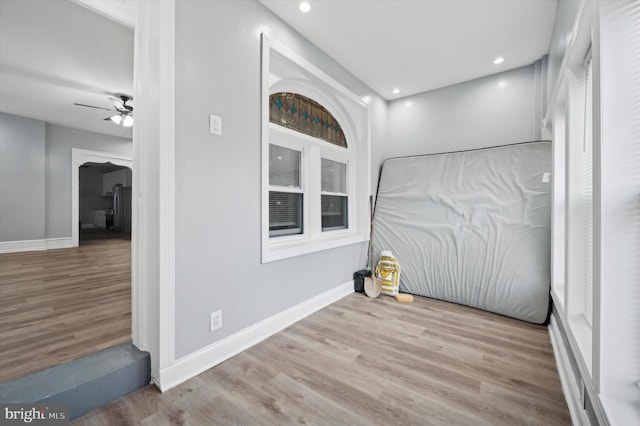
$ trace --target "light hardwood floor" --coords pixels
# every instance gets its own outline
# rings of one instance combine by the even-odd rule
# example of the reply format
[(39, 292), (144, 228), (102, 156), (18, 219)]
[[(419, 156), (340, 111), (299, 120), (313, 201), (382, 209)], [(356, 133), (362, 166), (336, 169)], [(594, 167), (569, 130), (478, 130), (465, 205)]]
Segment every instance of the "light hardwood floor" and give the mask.
[(82, 238), (79, 248), (4, 254), (0, 256), (0, 383), (4, 383), (96, 352), (131, 340), (131, 241), (114, 234), (111, 238)]
[(400, 304), (385, 295), (372, 301), (361, 294), (353, 294), (299, 322), (253, 347), (163, 394), (151, 385), (77, 419), (76, 425), (213, 425), (222, 424), (265, 425), (288, 424), (343, 425), (362, 424), (399, 425), (569, 425), (570, 418), (559, 380), (546, 327), (533, 325), (466, 307), (419, 297), (411, 304)]

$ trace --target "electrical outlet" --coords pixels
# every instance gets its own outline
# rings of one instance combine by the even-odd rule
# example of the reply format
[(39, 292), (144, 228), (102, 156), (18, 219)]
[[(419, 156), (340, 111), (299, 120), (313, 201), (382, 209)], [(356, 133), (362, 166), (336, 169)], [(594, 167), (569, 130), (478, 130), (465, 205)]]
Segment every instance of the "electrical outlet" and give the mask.
[(223, 311), (219, 310), (210, 314), (210, 331), (212, 332), (221, 328), (222, 326), (222, 312)]

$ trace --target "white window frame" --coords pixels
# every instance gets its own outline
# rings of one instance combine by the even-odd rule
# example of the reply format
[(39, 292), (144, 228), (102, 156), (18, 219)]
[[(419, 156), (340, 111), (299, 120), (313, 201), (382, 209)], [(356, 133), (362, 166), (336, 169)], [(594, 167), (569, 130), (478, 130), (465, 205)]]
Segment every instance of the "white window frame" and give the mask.
[[(597, 424), (640, 424), (640, 372), (637, 361), (640, 355), (637, 336), (640, 319), (637, 292), (637, 261), (640, 251), (637, 241), (637, 231), (640, 225), (637, 202), (640, 188), (638, 131), (637, 99), (635, 95), (640, 85), (637, 72), (640, 55), (640, 29), (637, 24), (640, 2), (584, 1), (578, 2), (576, 15), (554, 88), (550, 93), (544, 125), (554, 124), (554, 144), (566, 142), (570, 135), (568, 87), (572, 84), (591, 44), (592, 54), (593, 232), (593, 315), (591, 325), (584, 317), (584, 299), (578, 290), (582, 282), (562, 282), (562, 267), (554, 268), (554, 309), (549, 328), (563, 388), (574, 424), (594, 424), (586, 409), (588, 399)], [(562, 214), (566, 208), (563, 202), (565, 195), (556, 185), (554, 224), (554, 258), (554, 262), (567, 263), (561, 252), (569, 242), (563, 235)], [(563, 153), (558, 149), (554, 158), (554, 177), (567, 174)]]
[[(592, 307), (586, 308), (587, 286), (593, 285), (593, 262), (587, 265), (588, 242), (593, 240), (593, 227), (590, 235), (587, 233), (589, 214), (593, 215), (593, 195), (589, 198), (585, 198), (586, 155), (583, 151), (588, 132), (593, 133), (593, 128), (585, 128), (585, 94), (587, 82), (587, 70), (590, 42), (585, 55), (574, 65), (567, 70), (566, 83), (566, 107), (567, 133), (565, 155), (566, 166), (565, 197), (565, 227), (566, 231), (565, 250), (565, 309), (569, 325), (575, 337), (589, 375), (593, 375), (593, 330), (591, 318)], [(590, 208), (586, 208), (585, 203), (591, 203)], [(593, 170), (593, 156), (590, 164)]]
[[(370, 161), (371, 157), (370, 144), (369, 106), (361, 99), (310, 63), (263, 34), (262, 39), (262, 207), (262, 264), (311, 253), (368, 241), (369, 217), (368, 204), (371, 182)], [(270, 144), (281, 146), (302, 152), (301, 174), (303, 195), (303, 233), (294, 235), (269, 237), (269, 148)], [(269, 121), (269, 95), (280, 92), (294, 92), (313, 99), (324, 107), (338, 120), (347, 140), (346, 148), (331, 143), (276, 124)], [(340, 162), (347, 165), (348, 228), (322, 231), (321, 198), (321, 158)], [(271, 54), (277, 54), (277, 78), (272, 72), (270, 66)]]

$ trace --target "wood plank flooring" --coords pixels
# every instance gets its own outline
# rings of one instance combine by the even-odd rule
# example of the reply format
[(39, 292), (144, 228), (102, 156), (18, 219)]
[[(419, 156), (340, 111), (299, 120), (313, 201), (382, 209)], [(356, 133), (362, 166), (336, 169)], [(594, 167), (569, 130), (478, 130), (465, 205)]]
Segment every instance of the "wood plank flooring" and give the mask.
[(131, 242), (116, 234), (107, 239), (100, 236), (82, 239), (78, 248), (4, 254), (0, 255), (0, 383), (4, 383), (96, 352), (131, 340)]
[(163, 394), (151, 385), (77, 419), (76, 425), (270, 425), (281, 424), (348, 425), (361, 424), (398, 425), (570, 425), (570, 419), (558, 376), (546, 327), (533, 325), (475, 309), (419, 297), (411, 304), (400, 304), (385, 295), (373, 301), (360, 294), (353, 294), (299, 322), (253, 347)]

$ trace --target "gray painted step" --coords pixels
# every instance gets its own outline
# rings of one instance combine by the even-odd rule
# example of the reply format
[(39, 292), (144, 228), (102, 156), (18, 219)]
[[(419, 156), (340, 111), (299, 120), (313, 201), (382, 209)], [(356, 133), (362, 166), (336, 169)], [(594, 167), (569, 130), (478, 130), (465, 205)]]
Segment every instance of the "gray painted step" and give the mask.
[(104, 405), (150, 383), (150, 353), (140, 351), (131, 344), (127, 344), (108, 349), (4, 384), (0, 384), (0, 402), (9, 403), (55, 403), (69, 405), (69, 418), (74, 419), (92, 410)]

